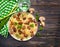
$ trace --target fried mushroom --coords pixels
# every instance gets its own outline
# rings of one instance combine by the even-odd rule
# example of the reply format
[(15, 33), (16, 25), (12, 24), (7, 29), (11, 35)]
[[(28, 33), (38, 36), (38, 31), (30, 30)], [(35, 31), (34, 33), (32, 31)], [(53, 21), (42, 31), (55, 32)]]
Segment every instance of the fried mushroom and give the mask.
[(13, 33), (14, 32), (16, 32), (16, 30), (15, 26), (12, 26)]

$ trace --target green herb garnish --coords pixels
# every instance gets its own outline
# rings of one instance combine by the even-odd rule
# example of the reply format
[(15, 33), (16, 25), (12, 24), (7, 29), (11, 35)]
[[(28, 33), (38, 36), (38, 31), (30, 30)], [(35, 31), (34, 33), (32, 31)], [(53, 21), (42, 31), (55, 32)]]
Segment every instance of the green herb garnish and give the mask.
[(17, 38), (20, 38), (19, 34), (15, 34)]
[(19, 23), (15, 22), (14, 21), (14, 25), (17, 25)]
[(39, 19), (39, 15), (40, 14), (36, 13), (36, 18), (37, 22)]
[(30, 24), (30, 27), (34, 27), (34, 24)]
[(17, 28), (20, 29), (22, 28), (22, 23), (20, 26), (19, 24)]
[(37, 31), (36, 37), (40, 37), (42, 35), (38, 32)]
[(39, 30), (42, 31), (43, 29), (42, 25), (41, 27), (40, 25)]
[(21, 15), (24, 16), (24, 14)]

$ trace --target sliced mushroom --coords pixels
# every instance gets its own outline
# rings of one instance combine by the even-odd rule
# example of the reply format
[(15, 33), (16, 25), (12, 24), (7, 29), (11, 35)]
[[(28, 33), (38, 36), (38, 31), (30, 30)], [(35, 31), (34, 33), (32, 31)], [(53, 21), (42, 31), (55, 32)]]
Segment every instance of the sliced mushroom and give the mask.
[(18, 24), (20, 24), (20, 25), (24, 23), (21, 21), (20, 20)]
[(16, 20), (19, 21), (20, 21), (20, 19), (17, 15), (16, 17)]
[(22, 34), (22, 31), (20, 30), (17, 31), (19, 32), (17, 33)]
[(23, 24), (29, 25), (29, 22), (27, 22)]
[(10, 25), (14, 25), (14, 24), (10, 19)]
[(23, 20), (26, 20), (26, 17), (24, 17)]
[(33, 22), (32, 18), (28, 18), (28, 22)]
[(30, 33), (34, 33), (35, 32), (31, 30)]
[(16, 18), (16, 15), (13, 15), (13, 18)]
[(29, 19), (28, 17), (28, 20), (32, 20), (31, 16)]
[(16, 28), (13, 26), (12, 28), (13, 32), (16, 32)]
[(26, 26), (28, 27), (26, 28), (30, 30), (31, 29), (30, 26)]

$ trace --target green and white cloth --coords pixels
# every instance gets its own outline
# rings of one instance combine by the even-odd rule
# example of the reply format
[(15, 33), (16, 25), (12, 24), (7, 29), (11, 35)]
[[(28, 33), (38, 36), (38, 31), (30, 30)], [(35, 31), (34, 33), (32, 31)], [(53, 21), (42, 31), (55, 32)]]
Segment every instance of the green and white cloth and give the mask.
[(5, 37), (9, 36), (8, 35), (8, 30), (7, 23), (8, 19), (5, 18), (8, 18), (9, 15), (16, 11), (17, 13), (19, 10), (18, 6), (17, 8), (18, 5), (16, 1), (11, 0), (7, 1), (9, 0), (0, 0), (0, 34)]

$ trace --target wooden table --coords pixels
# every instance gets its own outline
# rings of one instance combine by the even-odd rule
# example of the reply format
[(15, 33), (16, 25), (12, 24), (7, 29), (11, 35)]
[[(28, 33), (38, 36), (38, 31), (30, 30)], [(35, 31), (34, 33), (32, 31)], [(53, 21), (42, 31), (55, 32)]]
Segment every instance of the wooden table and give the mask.
[[(41, 35), (38, 39), (38, 37), (34, 37), (30, 40), (25, 42), (20, 42), (14, 39), (9, 35), (8, 38), (3, 38), (5, 37), (0, 36), (0, 47), (53, 47), (57, 46), (58, 47), (58, 46), (60, 43), (58, 43), (60, 40), (60, 35), (59, 37), (60, 31), (59, 27), (60, 29), (60, 19), (59, 21), (60, 17), (60, 0), (31, 0), (31, 4), (33, 4), (30, 6), (36, 9), (36, 11), (38, 11), (40, 16), (44, 16), (46, 19), (46, 26), (44, 30), (42, 31), (38, 31), (42, 34)], [(59, 39), (59, 40), (58, 41), (58, 39)]]

